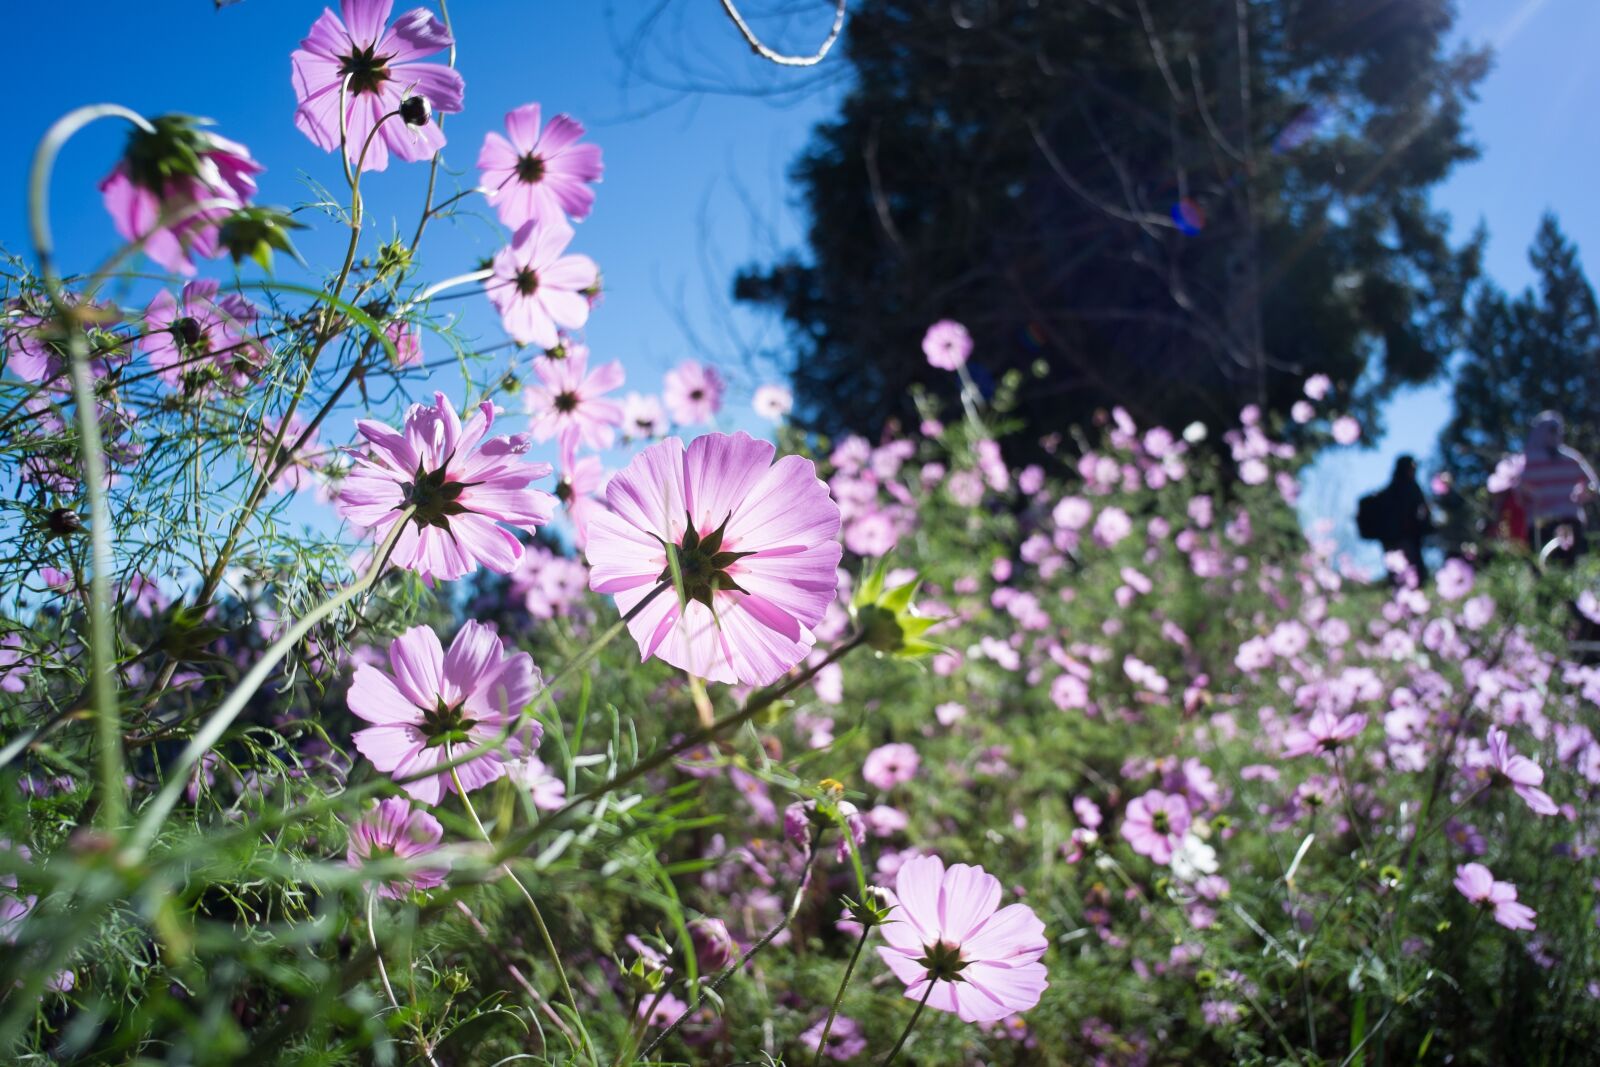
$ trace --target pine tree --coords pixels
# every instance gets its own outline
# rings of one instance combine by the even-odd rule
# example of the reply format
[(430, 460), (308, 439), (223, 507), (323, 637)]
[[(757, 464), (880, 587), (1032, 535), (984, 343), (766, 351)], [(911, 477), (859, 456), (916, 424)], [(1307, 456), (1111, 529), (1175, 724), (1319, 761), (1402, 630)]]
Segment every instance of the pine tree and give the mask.
[(1485, 283), (1474, 305), (1464, 353), (1454, 371), (1454, 415), (1440, 437), (1440, 456), (1462, 489), (1482, 487), (1502, 455), (1519, 451), (1532, 419), (1543, 410), (1556, 410), (1567, 419), (1567, 442), (1590, 457), (1600, 456), (1600, 308), (1574, 248), (1554, 216), (1546, 213), (1528, 254), (1538, 282), (1515, 298)]
[(779, 310), (790, 327), (800, 417), (818, 429), (874, 431), (890, 417), (911, 415), (906, 391), (916, 383), (953, 391), (952, 377), (925, 365), (919, 339), (933, 320), (956, 317), (974, 332), (979, 378), (1014, 370), (1038, 373), (1025, 392), (1025, 412), (1040, 431), (1081, 419), (1115, 401), (1146, 422), (1231, 421), (1245, 402), (1284, 411), (1311, 373), (1328, 373), (1340, 387), (1339, 402), (1366, 416), (1399, 385), (1431, 380), (1458, 342), (1467, 287), (1476, 273), (1478, 244), (1452, 248), (1446, 218), (1428, 208), (1427, 191), (1475, 151), (1464, 133), (1463, 108), (1488, 61), (1481, 52), (1446, 52), (1453, 0), (991, 0), (987, 3), (866, 0), (853, 4), (847, 46), (855, 80), (836, 120), (821, 125), (794, 171), (810, 218), (808, 254), (740, 274), (735, 295)]

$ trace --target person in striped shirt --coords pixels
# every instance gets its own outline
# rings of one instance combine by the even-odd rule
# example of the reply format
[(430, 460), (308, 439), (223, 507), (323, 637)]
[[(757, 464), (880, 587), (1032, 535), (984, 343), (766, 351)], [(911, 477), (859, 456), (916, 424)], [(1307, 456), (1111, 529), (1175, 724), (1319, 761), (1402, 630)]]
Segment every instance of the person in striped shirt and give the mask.
[[(1559, 555), (1569, 558), (1584, 551), (1588, 504), (1600, 490), (1594, 470), (1585, 457), (1563, 443), (1564, 425), (1562, 417), (1554, 411), (1546, 411), (1536, 417), (1527, 438), (1525, 449), (1526, 462), (1520, 478), (1519, 494), (1527, 515), (1532, 547), (1537, 551), (1553, 539), (1564, 541)], [(1569, 536), (1572, 548), (1565, 547)]]

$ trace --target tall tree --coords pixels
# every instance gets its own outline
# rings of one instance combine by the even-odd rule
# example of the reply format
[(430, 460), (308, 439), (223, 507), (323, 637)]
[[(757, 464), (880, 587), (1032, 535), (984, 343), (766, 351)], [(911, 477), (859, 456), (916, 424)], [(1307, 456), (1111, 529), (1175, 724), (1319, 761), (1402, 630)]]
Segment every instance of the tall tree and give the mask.
[(1545, 214), (1528, 254), (1538, 282), (1514, 299), (1489, 283), (1483, 286), (1474, 305), (1465, 350), (1454, 373), (1454, 415), (1439, 439), (1441, 458), (1463, 488), (1481, 487), (1502, 455), (1520, 450), (1533, 417), (1546, 409), (1558, 411), (1566, 417), (1568, 442), (1592, 458), (1600, 456), (1600, 308), (1574, 248), (1552, 214)]
[(909, 414), (906, 390), (916, 382), (953, 390), (949, 376), (926, 366), (918, 342), (930, 321), (952, 316), (972, 329), (980, 371), (1044, 369), (1023, 400), (1036, 428), (1072, 421), (1115, 401), (1147, 421), (1231, 420), (1244, 402), (1286, 409), (1310, 373), (1328, 373), (1342, 388), (1341, 402), (1366, 415), (1397, 386), (1432, 379), (1458, 338), (1466, 288), (1476, 273), (1478, 243), (1452, 248), (1446, 218), (1428, 208), (1427, 191), (1457, 163), (1474, 157), (1461, 116), (1488, 59), (1480, 52), (1446, 50), (1453, 0), (1179, 0), (864, 0), (853, 6), (846, 48), (856, 78), (837, 119), (821, 125), (794, 171), (810, 218), (809, 254), (741, 273), (735, 295), (779, 310), (791, 328), (801, 417), (820, 430), (873, 430), (889, 416)]

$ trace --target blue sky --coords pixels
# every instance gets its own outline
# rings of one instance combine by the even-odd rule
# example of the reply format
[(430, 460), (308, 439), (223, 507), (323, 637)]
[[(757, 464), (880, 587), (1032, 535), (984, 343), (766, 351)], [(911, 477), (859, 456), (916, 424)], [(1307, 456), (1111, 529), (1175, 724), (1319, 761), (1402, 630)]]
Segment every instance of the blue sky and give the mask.
[[(785, 174), (816, 121), (831, 114), (838, 79), (807, 95), (684, 95), (651, 83), (722, 74), (761, 88), (788, 88), (807, 76), (758, 66), (712, 0), (676, 0), (639, 51), (640, 19), (657, 5), (635, 0), (559, 4), (506, 0), (456, 0), (452, 12), (467, 88), (465, 113), (449, 120), (447, 162), (466, 185), (481, 137), (512, 107), (532, 100), (582, 119), (605, 149), (607, 173), (593, 216), (579, 227), (573, 249), (595, 256), (605, 273), (607, 296), (587, 330), (596, 359), (621, 358), (635, 388), (654, 391), (662, 371), (683, 357), (717, 360), (735, 379), (728, 420), (746, 423), (749, 392), (781, 369), (748, 365), (742, 354), (780, 336), (776, 323), (732, 309), (727, 298), (733, 267), (798, 244), (802, 235)], [(12, 164), (0, 169), (0, 245), (25, 248), (24, 154), (61, 109), (110, 99), (149, 113), (185, 111), (209, 116), (267, 165), (260, 200), (290, 206), (310, 199), (304, 175), (337, 189), (338, 160), (317, 150), (293, 128), (287, 57), (323, 6), (315, 0), (247, 0), (215, 13), (208, 0), (87, 0), (74, 4), (35, 4), (12, 22)], [(1463, 39), (1497, 44), (1497, 61), (1470, 116), (1484, 158), (1458, 171), (1435, 198), (1464, 236), (1482, 219), (1490, 229), (1487, 270), (1502, 286), (1518, 290), (1531, 279), (1524, 252), (1543, 210), (1554, 209), (1580, 248), (1595, 248), (1600, 206), (1592, 190), (1597, 160), (1590, 102), (1600, 96), (1600, 5), (1590, 0), (1462, 0), (1459, 29)], [(1387, 414), (1388, 434), (1376, 449), (1329, 454), (1312, 473), (1306, 512), (1334, 515), (1348, 527), (1356, 496), (1384, 479), (1395, 453), (1429, 454), (1448, 409), (1448, 387), (1435, 386), (1400, 397)], [(93, 185), (115, 159), (124, 132), (107, 123), (69, 144), (56, 176), (53, 215), (65, 266), (85, 268), (106, 251), (113, 236)], [(433, 229), (424, 254), (429, 278), (468, 270), (504, 239), (486, 218)], [(397, 164), (366, 181), (369, 217), (409, 233), (420, 205), (424, 167)], [(798, 50), (821, 36), (827, 12), (769, 29)], [(455, 305), (483, 337), (498, 340), (493, 314), (474, 296)], [(330, 240), (307, 239), (302, 246), (313, 264), (324, 267), (338, 252)], [(664, 58), (668, 50), (696, 57), (690, 72)]]

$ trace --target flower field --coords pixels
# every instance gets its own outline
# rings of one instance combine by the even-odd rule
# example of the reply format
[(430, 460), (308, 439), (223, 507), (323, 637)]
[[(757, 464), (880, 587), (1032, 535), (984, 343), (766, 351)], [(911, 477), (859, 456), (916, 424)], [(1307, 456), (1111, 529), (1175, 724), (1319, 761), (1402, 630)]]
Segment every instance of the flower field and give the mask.
[[(790, 423), (790, 390), (765, 382), (737, 412), (724, 372), (693, 359), (646, 383), (588, 349), (584, 325), (615, 309), (576, 224), (604, 210), (602, 151), (576, 119), (513, 100), (459, 196), (445, 194), (438, 160), (465, 89), (449, 24), (430, 10), (344, 0), (293, 50), (294, 124), (326, 156), (332, 206), (309, 215), (258, 205), (251, 151), (192, 118), (99, 106), (66, 115), (34, 156), (33, 248), (6, 269), (0, 459), (6, 489), (0, 647), (0, 1043), (15, 1063), (1016, 1065), (1586, 1063), (1600, 1037), (1599, 572), (1485, 541), (1423, 580), (1393, 553), (1390, 574), (1362, 574), (1298, 508), (1310, 443), (1358, 441), (1347, 383), (1310, 373), (1288, 419), (1249, 406), (1225, 424), (1141, 426), (1120, 406), (1084, 426), (1029, 426), (1016, 412), (1036, 380), (1018, 370), (980, 384), (966, 327), (940, 319), (912, 354), (951, 378), (949, 393), (916, 392), (919, 425), (831, 438)], [(75, 274), (56, 262), (47, 203), (56, 153), (91, 122), (123, 124), (127, 149), (105, 163), (106, 264)], [(469, 198), (494, 215), (505, 246), (477, 269), (440, 280), (425, 267), (428, 229)], [(430, 171), (423, 204), (372, 204), (362, 177), (395, 166)], [(290, 265), (310, 218), (348, 251), (328, 264)], [(469, 337), (448, 299), (465, 295), (498, 319), (504, 337)]]

